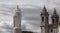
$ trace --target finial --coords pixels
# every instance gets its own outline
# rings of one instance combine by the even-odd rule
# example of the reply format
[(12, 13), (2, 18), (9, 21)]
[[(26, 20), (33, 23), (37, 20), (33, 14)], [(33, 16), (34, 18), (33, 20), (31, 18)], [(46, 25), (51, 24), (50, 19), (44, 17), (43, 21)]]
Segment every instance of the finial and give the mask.
[(47, 11), (45, 5), (44, 6), (43, 11)]

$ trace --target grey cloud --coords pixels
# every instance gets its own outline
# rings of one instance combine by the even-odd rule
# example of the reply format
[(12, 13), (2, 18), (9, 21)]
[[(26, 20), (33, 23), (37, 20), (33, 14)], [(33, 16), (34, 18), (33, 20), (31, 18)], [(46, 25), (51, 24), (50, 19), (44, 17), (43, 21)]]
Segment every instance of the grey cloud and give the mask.
[[(33, 26), (33, 28), (35, 28), (36, 29), (39, 28), (41, 20), (40, 19), (40, 13), (42, 12), (42, 8), (36, 8), (38, 9), (33, 8), (35, 9), (29, 8), (24, 8), (23, 10), (22, 8), (23, 12), (24, 16), (23, 14), (23, 20), (26, 20), (27, 23)], [(54, 9), (51, 9), (47, 8), (47, 12), (48, 11), (50, 16), (48, 17), (51, 18), (52, 13), (53, 15)], [(51, 22), (50, 18), (49, 21), (50, 22)], [(58, 9), (57, 12), (59, 13)], [(29, 27), (28, 31), (30, 29)], [(32, 29), (32, 31), (33, 30), (35, 29)], [(34, 27), (38, 27), (36, 28)]]
[(35, 21), (41, 20), (39, 18), (35, 17), (25, 17), (24, 20), (28, 20)]
[(26, 25), (25, 24), (21, 26), (22, 31), (25, 31), (26, 29)]
[[(30, 24), (29, 26), (30, 26), (29, 28), (27, 24), (26, 27), (28, 27), (29, 29), (26, 30), (30, 30), (31, 29), (31, 27), (33, 27), (31, 31), (36, 29), (37, 30), (37, 28), (39, 28), (40, 27), (40, 18), (39, 18), (40, 17), (40, 9), (39, 8), (38, 9), (31, 9), (32, 8), (28, 9), (28, 8), (25, 8), (25, 10), (23, 11), (24, 15), (23, 15), (23, 20), (26, 20), (27, 23)], [(30, 26), (31, 24), (32, 26)]]
[[(30, 6), (35, 8), (21, 8), (21, 11), (22, 11), (22, 17), (23, 19), (22, 20), (25, 20), (26, 22), (24, 22), (25, 24), (22, 25), (22, 30), (31, 30), (31, 31), (35, 31), (35, 30), (38, 31), (40, 27), (40, 22), (42, 21), (40, 20), (40, 13), (42, 11), (42, 7), (41, 6), (34, 6), (34, 5), (24, 5), (24, 7), (26, 6)], [(12, 33), (12, 29), (14, 28), (11, 26), (7, 24), (5, 24), (6, 25), (0, 26), (0, 28), (7, 30), (7, 32), (9, 32)], [(6, 8), (6, 10), (4, 10), (4, 11), (7, 11), (14, 8), (13, 6), (10, 6), (9, 5), (7, 6), (7, 5), (4, 5), (2, 7), (4, 6)], [(47, 7), (47, 10), (48, 10), (49, 14), (52, 15), (53, 12), (53, 9), (50, 9)], [(60, 13), (58, 9), (57, 11), (59, 15)], [(1, 33), (5, 33), (3, 31), (0, 31)], [(44, 1), (49, 4), (48, 2)], [(13, 13), (13, 11), (11, 11)], [(3, 11), (3, 10), (0, 10)], [(11, 8), (11, 7), (13, 7)], [(47, 5), (48, 6), (48, 5)], [(4, 23), (5, 23), (5, 22)], [(37, 28), (38, 28), (38, 29)], [(11, 31), (10, 30), (11, 30)]]
[[(12, 32), (12, 29), (13, 29), (12, 26), (8, 25), (7, 23), (4, 22), (2, 26), (0, 25), (1, 33), (5, 32), (5, 33), (10, 32), (11, 33)], [(4, 30), (6, 30), (4, 31)], [(5, 32), (6, 31), (6, 32)]]
[(28, 23), (31, 24), (36, 27), (40, 27), (40, 21), (31, 21), (33, 22), (30, 21), (26, 23)]

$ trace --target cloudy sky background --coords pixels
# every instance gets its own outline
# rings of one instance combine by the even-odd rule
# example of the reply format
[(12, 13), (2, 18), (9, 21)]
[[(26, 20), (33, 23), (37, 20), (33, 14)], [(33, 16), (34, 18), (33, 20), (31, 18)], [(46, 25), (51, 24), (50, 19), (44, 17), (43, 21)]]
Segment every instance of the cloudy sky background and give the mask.
[[(53, 13), (53, 9), (56, 8), (58, 15), (60, 12), (60, 0), (0, 0), (0, 33), (12, 33), (13, 29), (13, 14), (14, 16), (16, 6), (19, 5), (22, 12), (22, 30), (26, 31), (24, 30), (29, 31), (40, 32), (40, 21), (41, 23), (40, 18), (40, 13), (42, 10), (44, 6), (45, 5), (47, 9), (48, 13), (49, 11), (50, 16), (50, 18)], [(51, 22), (51, 19), (49, 19), (49, 22)], [(60, 16), (60, 15), (59, 14), (59, 16)]]

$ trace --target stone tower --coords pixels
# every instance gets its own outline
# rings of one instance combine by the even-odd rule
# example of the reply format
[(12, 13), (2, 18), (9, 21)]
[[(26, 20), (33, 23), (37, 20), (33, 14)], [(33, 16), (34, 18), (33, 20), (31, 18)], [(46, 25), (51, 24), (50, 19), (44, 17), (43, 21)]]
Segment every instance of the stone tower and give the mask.
[(13, 25), (14, 23), (13, 29), (13, 33), (21, 33), (21, 11), (18, 5), (15, 11), (16, 11), (16, 12), (13, 18), (13, 23), (14, 21)]
[(40, 15), (41, 17), (41, 33), (48, 33), (48, 28), (49, 20), (48, 22), (49, 18), (49, 15), (47, 11), (45, 6), (44, 6), (43, 10)]
[(55, 7), (54, 10), (52, 17), (51, 15), (52, 24), (49, 24), (49, 33), (58, 33), (58, 29), (59, 17), (57, 13)]
[(54, 10), (52, 17), (51, 15), (52, 23), (53, 24), (58, 24), (59, 20), (59, 15), (57, 13), (55, 7)]

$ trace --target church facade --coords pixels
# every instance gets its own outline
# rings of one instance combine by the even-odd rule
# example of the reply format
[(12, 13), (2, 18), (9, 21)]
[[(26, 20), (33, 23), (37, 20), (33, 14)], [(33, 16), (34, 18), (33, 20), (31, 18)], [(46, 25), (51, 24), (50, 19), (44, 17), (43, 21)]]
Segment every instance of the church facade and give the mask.
[(40, 25), (41, 29), (41, 33), (60, 33), (60, 26), (59, 19), (59, 15), (57, 13), (55, 8), (54, 7), (54, 11), (52, 15), (51, 14), (51, 19), (52, 21), (51, 22), (53, 23), (49, 24), (49, 13), (47, 11), (46, 7), (44, 6), (43, 10), (40, 15), (41, 17), (41, 27)]

